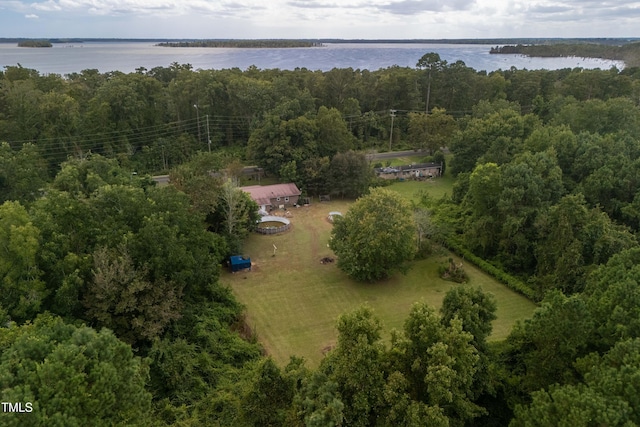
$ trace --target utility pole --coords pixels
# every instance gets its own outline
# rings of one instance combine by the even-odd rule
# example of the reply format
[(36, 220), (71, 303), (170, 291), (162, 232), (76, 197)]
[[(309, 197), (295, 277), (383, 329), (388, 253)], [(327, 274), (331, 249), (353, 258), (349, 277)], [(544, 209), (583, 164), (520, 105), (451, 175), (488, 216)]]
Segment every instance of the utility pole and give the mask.
[(165, 155), (165, 151), (164, 149), (165, 143), (164, 139), (161, 139), (160, 141), (162, 156), (162, 161), (163, 169), (165, 172), (168, 168), (168, 167)]
[(209, 128), (209, 116), (207, 113), (206, 118), (206, 127), (207, 135), (208, 147), (208, 151), (211, 152), (211, 142)]
[(201, 142), (201, 135), (199, 117), (199, 109), (197, 104), (195, 104), (192, 106), (196, 109), (197, 115), (197, 121), (198, 139), (198, 143)]
[(389, 142), (389, 151), (391, 151), (393, 135), (394, 120), (395, 116), (396, 110), (391, 109), (390, 111), (391, 119), (390, 139)]

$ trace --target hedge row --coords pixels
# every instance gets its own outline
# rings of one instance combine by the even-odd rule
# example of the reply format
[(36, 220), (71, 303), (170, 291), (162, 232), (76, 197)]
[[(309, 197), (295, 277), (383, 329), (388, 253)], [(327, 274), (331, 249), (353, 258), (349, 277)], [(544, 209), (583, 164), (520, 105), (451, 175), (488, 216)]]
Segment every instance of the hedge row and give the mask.
[(445, 244), (454, 253), (475, 265), (483, 271), (502, 283), (509, 288), (535, 302), (538, 301), (538, 296), (534, 289), (533, 289), (520, 280), (472, 253), (459, 242), (454, 241), (454, 239), (449, 239)]

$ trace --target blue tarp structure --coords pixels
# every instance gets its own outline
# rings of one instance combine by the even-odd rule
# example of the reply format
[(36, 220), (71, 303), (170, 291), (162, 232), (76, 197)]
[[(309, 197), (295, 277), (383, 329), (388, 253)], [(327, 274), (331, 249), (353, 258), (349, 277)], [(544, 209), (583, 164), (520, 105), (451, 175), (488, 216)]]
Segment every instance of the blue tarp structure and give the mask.
[(236, 272), (245, 269), (251, 269), (251, 262), (250, 258), (246, 258), (242, 256), (238, 255), (234, 256), (230, 256), (230, 267), (232, 272)]

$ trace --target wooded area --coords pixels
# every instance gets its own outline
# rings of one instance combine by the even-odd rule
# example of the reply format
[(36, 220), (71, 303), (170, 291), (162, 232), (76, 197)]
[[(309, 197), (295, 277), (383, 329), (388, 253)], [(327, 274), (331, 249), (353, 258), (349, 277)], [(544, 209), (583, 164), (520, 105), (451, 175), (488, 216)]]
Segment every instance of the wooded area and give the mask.
[[(0, 391), (3, 402), (33, 402), (33, 414), (0, 413), (1, 425), (281, 425), (285, 426), (512, 425), (639, 425), (640, 365), (640, 69), (503, 70), (486, 74), (428, 53), (412, 68), (392, 67), (379, 70), (194, 70), (187, 63), (126, 74), (88, 70), (66, 76), (46, 75), (18, 66), (6, 67), (0, 74)], [(447, 159), (447, 173), (457, 177), (453, 193), (437, 200), (424, 196), (410, 208), (421, 213), (420, 238), (450, 248), (541, 304), (531, 319), (517, 325), (505, 341), (487, 342), (496, 308), (492, 296), (468, 284), (448, 293), (440, 309), (416, 302), (402, 329), (385, 342), (375, 313), (367, 306), (339, 317), (337, 344), (316, 369), (294, 356), (286, 367), (276, 365), (263, 351), (232, 292), (218, 283), (221, 263), (242, 248), (242, 241), (255, 226), (256, 204), (235, 186), (245, 164), (261, 166), (270, 178), (296, 183), (305, 196), (328, 194), (353, 199), (386, 182), (373, 178), (366, 153), (407, 148), (439, 162)], [(173, 185), (157, 187), (149, 175), (169, 173)]]

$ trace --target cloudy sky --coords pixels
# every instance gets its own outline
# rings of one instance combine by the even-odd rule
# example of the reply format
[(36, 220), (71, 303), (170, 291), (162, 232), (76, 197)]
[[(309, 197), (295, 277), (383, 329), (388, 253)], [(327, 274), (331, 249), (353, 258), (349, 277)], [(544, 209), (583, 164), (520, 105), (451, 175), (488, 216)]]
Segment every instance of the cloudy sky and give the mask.
[(0, 0), (0, 37), (204, 38), (324, 38), (365, 39), (478, 38), (506, 37), (640, 37), (640, 1), (630, 0), (322, 0)]

